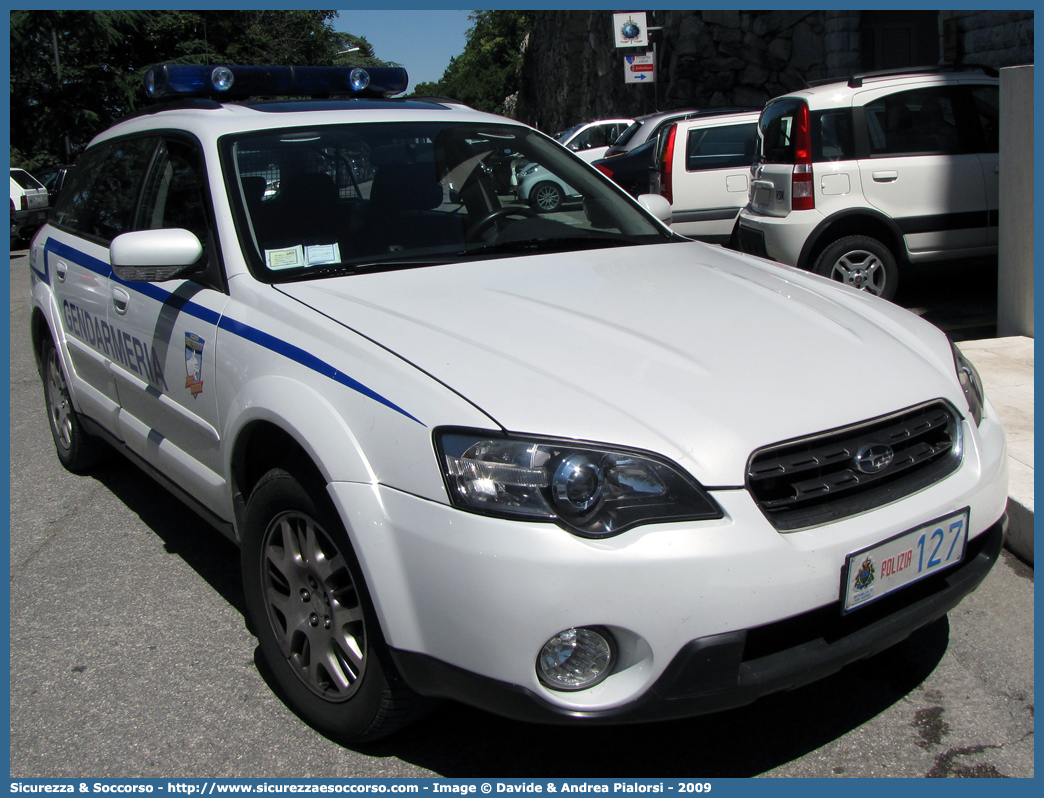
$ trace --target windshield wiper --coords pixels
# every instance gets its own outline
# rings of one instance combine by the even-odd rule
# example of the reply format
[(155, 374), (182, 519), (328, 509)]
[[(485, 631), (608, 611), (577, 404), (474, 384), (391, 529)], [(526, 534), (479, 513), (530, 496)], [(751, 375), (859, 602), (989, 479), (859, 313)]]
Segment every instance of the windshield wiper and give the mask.
[(649, 242), (618, 235), (616, 236), (568, 236), (555, 238), (525, 239), (497, 242), (465, 250), (460, 253), (462, 257), (481, 256), (500, 253), (528, 253), (561, 252), (622, 246), (634, 246)]
[(297, 276), (303, 280), (320, 279), (364, 273), (372, 273), (401, 270), (438, 265), (442, 265), (456, 259), (443, 256), (438, 258), (424, 257), (380, 260), (358, 263), (332, 264), (328, 266), (315, 267), (301, 273)]

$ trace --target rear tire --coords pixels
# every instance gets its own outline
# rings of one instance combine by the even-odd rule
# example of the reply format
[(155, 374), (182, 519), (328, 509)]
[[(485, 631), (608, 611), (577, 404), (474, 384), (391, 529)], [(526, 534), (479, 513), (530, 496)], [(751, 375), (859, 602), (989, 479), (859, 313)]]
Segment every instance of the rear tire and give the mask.
[(59, 356), (51, 337), (45, 337), (41, 345), (40, 356), (45, 401), (50, 429), (58, 458), (67, 470), (77, 473), (87, 470), (103, 461), (109, 451), (107, 444), (84, 430), (80, 416), (74, 409)]
[(247, 609), (263, 655), (288, 705), (309, 724), (329, 735), (352, 743), (387, 736), (413, 719), (420, 703), (417, 696), (401, 681), (390, 660), (357, 559), (341, 522), (321, 485), (300, 482), (286, 470), (276, 468), (260, 478), (247, 503), (241, 553), (241, 563)]
[(532, 190), (530, 196), (530, 203), (533, 208), (539, 212), (548, 213), (558, 210), (562, 204), (563, 198), (563, 193), (559, 186), (549, 181), (545, 181), (537, 184)]
[(898, 282), (898, 270), (895, 257), (886, 245), (878, 240), (867, 236), (856, 235), (841, 238), (827, 247), (816, 260), (813, 272), (890, 300), (894, 298)]

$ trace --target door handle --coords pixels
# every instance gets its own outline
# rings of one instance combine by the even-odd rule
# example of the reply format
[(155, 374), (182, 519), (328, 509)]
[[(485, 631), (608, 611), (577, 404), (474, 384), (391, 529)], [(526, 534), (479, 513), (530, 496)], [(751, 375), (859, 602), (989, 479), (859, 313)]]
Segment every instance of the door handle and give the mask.
[(888, 171), (877, 171), (872, 173), (872, 177), (874, 182), (882, 183), (895, 182), (898, 177), (897, 171), (890, 170)]
[(128, 292), (121, 288), (115, 287), (112, 291), (112, 301), (114, 309), (117, 313), (123, 315), (127, 313), (130, 297)]
[(68, 266), (65, 262), (58, 260), (55, 265), (55, 270), (56, 276), (59, 282), (63, 282), (65, 281), (68, 269)]

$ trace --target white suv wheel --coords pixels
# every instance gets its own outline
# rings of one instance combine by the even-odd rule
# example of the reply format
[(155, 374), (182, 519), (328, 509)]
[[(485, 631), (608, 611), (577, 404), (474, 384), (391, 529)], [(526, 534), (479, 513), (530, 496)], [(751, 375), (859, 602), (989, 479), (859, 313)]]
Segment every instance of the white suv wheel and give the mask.
[(814, 272), (886, 299), (894, 298), (898, 280), (898, 271), (894, 257), (888, 248), (878, 240), (864, 236), (848, 236), (835, 242), (825, 249), (816, 262)]

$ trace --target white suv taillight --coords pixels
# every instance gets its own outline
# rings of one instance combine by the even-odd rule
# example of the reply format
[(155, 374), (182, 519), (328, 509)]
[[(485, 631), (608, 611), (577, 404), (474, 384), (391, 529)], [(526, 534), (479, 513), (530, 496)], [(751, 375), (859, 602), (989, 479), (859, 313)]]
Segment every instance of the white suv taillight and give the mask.
[(671, 125), (661, 133), (657, 144), (655, 161), (656, 167), (654, 178), (657, 182), (654, 186), (655, 190), (666, 198), (668, 202), (673, 204), (673, 185), (672, 174), (675, 140), (677, 123)]
[(791, 199), (791, 210), (798, 211), (815, 209), (813, 164), (812, 166), (809, 113), (807, 104), (801, 102), (794, 120), (795, 163), (792, 174)]

